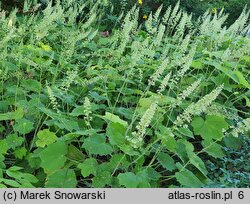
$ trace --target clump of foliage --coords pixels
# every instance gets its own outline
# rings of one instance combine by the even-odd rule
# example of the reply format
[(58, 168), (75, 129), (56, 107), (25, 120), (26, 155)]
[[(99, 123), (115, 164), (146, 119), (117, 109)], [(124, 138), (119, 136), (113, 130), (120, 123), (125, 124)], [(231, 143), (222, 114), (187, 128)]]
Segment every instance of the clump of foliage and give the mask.
[[(108, 27), (112, 26), (116, 23), (117, 19), (121, 12), (127, 13), (136, 3), (141, 8), (140, 17), (139, 19), (142, 21), (147, 18), (150, 12), (155, 12), (162, 5), (165, 12), (169, 6), (174, 7), (177, 1), (175, 0), (112, 0), (103, 0), (102, 4), (106, 4), (106, 10), (105, 14), (102, 19), (103, 26)], [(223, 10), (229, 14), (229, 16), (226, 22), (230, 26), (240, 15), (245, 6), (249, 6), (249, 0), (186, 0), (180, 0), (180, 7), (184, 10), (190, 14), (192, 14), (195, 19), (202, 15), (202, 14), (208, 10), (212, 13), (217, 13)], [(28, 4), (33, 6), (33, 9), (31, 6), (30, 11), (34, 11), (34, 9), (43, 8), (50, 2), (56, 3), (57, 2), (64, 2), (60, 0), (5, 0), (0, 1), (0, 7), (5, 10), (10, 10), (14, 8), (21, 10)], [(71, 1), (79, 4), (86, 2), (83, 0)]]
[(218, 161), (212, 161), (214, 162), (209, 161), (207, 165), (210, 171), (209, 176), (213, 182), (210, 185), (210, 187), (218, 187), (249, 188), (250, 186), (249, 182), (250, 176), (250, 152), (249, 148), (250, 144), (250, 139), (243, 136), (238, 138), (231, 138), (226, 140), (228, 147), (224, 147), (225, 156), (222, 160)]
[[(106, 8), (102, 1), (87, 1), (83, 4), (79, 4), (73, 0), (65, 0), (55, 5), (49, 4), (43, 11), (34, 15), (28, 14), (18, 18), (14, 9), (7, 17), (2, 10), (0, 20), (0, 76), (1, 80), (0, 87), (1, 98), (0, 105), (0, 187), (7, 187), (200, 187), (207, 186), (211, 181), (205, 161), (223, 159), (225, 155), (224, 147), (228, 147), (226, 139), (242, 135), (249, 136), (250, 119), (249, 114), (250, 102), (249, 65), (250, 39), (247, 35), (250, 26), (246, 24), (249, 19), (249, 12), (245, 10), (234, 24), (229, 27), (223, 26), (227, 16), (221, 12), (217, 14), (206, 13), (193, 23), (192, 16), (179, 8), (179, 4), (163, 13), (161, 7), (147, 18), (143, 25), (138, 22), (140, 8), (135, 6), (127, 13), (119, 16), (116, 21), (123, 26), (113, 28), (113, 32), (103, 35), (99, 26)], [(79, 13), (84, 13), (81, 23), (75, 24)]]

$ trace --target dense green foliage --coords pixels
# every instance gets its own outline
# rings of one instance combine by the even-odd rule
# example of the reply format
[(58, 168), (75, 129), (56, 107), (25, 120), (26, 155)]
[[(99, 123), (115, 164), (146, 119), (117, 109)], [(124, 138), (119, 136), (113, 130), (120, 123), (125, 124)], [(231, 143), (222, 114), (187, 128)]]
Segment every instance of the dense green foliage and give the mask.
[[(249, 72), (250, 62), (249, 13), (246, 9), (231, 27), (223, 27), (227, 16), (223, 12), (212, 14), (208, 12), (204, 14), (196, 21), (177, 5), (163, 12), (161, 7), (141, 25), (139, 18), (140, 8), (134, 7), (128, 12), (116, 18), (116, 25), (123, 25), (112, 28), (112, 32), (101, 32), (106, 5), (101, 1), (87, 1), (83, 4), (78, 4), (68, 0), (64, 0), (62, 4), (50, 5), (41, 12), (19, 16), (14, 10), (7, 17), (3, 11), (0, 15), (0, 98), (0, 187), (182, 187), (202, 187), (215, 185), (219, 182), (225, 182), (223, 186), (230, 186), (228, 177), (235, 179), (234, 173), (228, 174), (227, 164), (241, 166), (250, 156), (245, 156), (240, 160), (230, 161), (230, 148), (236, 149), (238, 154), (249, 154), (249, 148), (237, 149), (235, 140), (249, 137), (250, 123), (250, 77)], [(215, 171), (222, 166), (223, 177), (212, 175), (211, 169)], [(244, 166), (244, 170), (239, 169), (245, 176), (249, 176), (249, 167)], [(79, 13), (84, 14), (80, 23), (75, 23)]]

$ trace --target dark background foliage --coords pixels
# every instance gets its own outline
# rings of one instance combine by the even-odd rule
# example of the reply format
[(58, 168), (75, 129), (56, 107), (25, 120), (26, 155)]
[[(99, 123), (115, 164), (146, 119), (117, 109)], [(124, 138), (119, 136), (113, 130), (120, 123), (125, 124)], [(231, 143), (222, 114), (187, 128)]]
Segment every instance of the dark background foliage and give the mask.
[[(233, 23), (238, 17), (244, 8), (246, 6), (250, 7), (250, 0), (180, 0), (180, 4), (181, 8), (185, 10), (189, 13), (192, 13), (194, 16), (196, 18), (202, 14), (207, 10), (210, 9), (210, 10), (215, 9), (219, 10), (223, 8), (229, 15), (227, 22), (229, 24)], [(138, 0), (109, 0), (113, 8), (112, 13), (107, 12), (107, 17), (103, 20), (110, 22), (114, 21), (116, 16), (122, 11), (126, 12), (129, 9), (135, 4), (138, 4)], [(142, 15), (148, 15), (151, 11), (155, 11), (160, 5), (163, 5), (163, 11), (169, 6), (173, 6), (178, 2), (175, 0), (143, 0), (143, 4), (141, 5), (142, 9)], [(9, 10), (14, 7), (22, 9), (24, 0), (1, 0), (1, 8), (5, 10)], [(39, 3), (45, 4), (49, 2), (49, 0), (31, 0), (34, 4)], [(79, 0), (79, 2), (84, 2), (83, 0)]]
[[(1, 47), (0, 66), (7, 70), (6, 74), (2, 74), (0, 111), (0, 186), (23, 187), (102, 187), (106, 186), (119, 187), (204, 187), (249, 187), (250, 138), (236, 137), (223, 131), (241, 127), (241, 123), (249, 114), (249, 102), (243, 102), (250, 99), (249, 82), (249, 39), (240, 28), (234, 32), (225, 30), (222, 40), (220, 31), (222, 27), (218, 19), (218, 28), (212, 23), (208, 23), (209, 30), (202, 35), (194, 34), (189, 45), (183, 50), (183, 38), (174, 33), (177, 25), (168, 23), (164, 42), (160, 39), (145, 26), (145, 30), (134, 32), (129, 21), (130, 33), (121, 29), (118, 24), (113, 28), (120, 12), (126, 13), (135, 4), (141, 7), (140, 20), (144, 21), (143, 16), (155, 10), (163, 3), (163, 11), (170, 5), (174, 7), (177, 1), (169, 0), (148, 1), (144, 0), (139, 4), (138, 0), (101, 0), (97, 1), (75, 0), (76, 4), (88, 3), (86, 9), (67, 12), (72, 5), (48, 7), (49, 11), (32, 15), (38, 2), (43, 4), (38, 11), (45, 8), (47, 0), (30, 1), (31, 5), (28, 13), (23, 0), (0, 1), (1, 7), (9, 14), (11, 9), (18, 8), (18, 15), (16, 19), (11, 15), (5, 19), (1, 17), (0, 41), (5, 43)], [(148, 91), (148, 80), (159, 66), (159, 61), (167, 56), (170, 60), (169, 72), (178, 77), (178, 70), (187, 59), (193, 58), (190, 71), (177, 83), (172, 81), (167, 95), (159, 95), (159, 107), (145, 136), (145, 148), (134, 150), (131, 141), (126, 139), (125, 135), (133, 135), (133, 129), (137, 130), (133, 120), (135, 113), (139, 117), (152, 103), (158, 93), (155, 86)], [(172, 126), (173, 120), (192, 103), (223, 83), (225, 88), (214, 105), (222, 111), (223, 116), (211, 115), (195, 117), (190, 125), (176, 129)], [(232, 13), (227, 21), (228, 25), (237, 18), (248, 1), (236, 1), (180, 0), (181, 8), (192, 14), (194, 19), (207, 10), (213, 13), (223, 8)], [(199, 89), (182, 102), (180, 106), (166, 111), (165, 107), (172, 107), (171, 103), (175, 104), (175, 97), (198, 78), (202, 80)], [(92, 23), (86, 23), (91, 9), (96, 2), (99, 2), (91, 14), (99, 13)], [(86, 123), (87, 114), (81, 110), (89, 110), (94, 118)], [(130, 68), (135, 66), (141, 72), (130, 74)], [(196, 52), (191, 55), (187, 49), (191, 49), (197, 45)], [(17, 29), (19, 33), (11, 35), (9, 31)], [(242, 21), (237, 24), (244, 27), (248, 22)], [(192, 31), (195, 25), (187, 28), (187, 32)], [(231, 114), (224, 117), (225, 109)], [(70, 0), (58, 0), (63, 4)], [(1, 177), (7, 178), (3, 185)], [(104, 28), (99, 28), (100, 19)], [(231, 115), (236, 115), (235, 120), (231, 119)], [(76, 24), (78, 16), (81, 21)], [(132, 124), (127, 130), (127, 124)], [(61, 15), (62, 9), (66, 12)], [(109, 29), (113, 29), (110, 35)], [(227, 56), (222, 53), (231, 54)]]

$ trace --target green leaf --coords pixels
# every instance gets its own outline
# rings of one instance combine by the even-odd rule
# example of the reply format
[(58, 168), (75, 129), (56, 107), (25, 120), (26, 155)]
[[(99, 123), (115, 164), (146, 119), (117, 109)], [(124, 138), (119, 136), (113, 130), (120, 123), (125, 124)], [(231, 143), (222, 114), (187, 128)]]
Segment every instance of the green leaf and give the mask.
[(40, 152), (44, 150), (40, 148), (37, 149), (35, 149), (32, 153), (28, 153), (27, 158), (26, 158), (29, 164), (29, 166), (35, 169), (39, 169), (41, 166)]
[(6, 101), (0, 101), (0, 112), (7, 112), (8, 111), (8, 107), (9, 103)]
[(66, 159), (65, 155), (67, 154), (67, 145), (63, 142), (59, 142), (51, 144), (49, 146), (42, 151), (40, 152), (41, 166), (45, 171), (46, 172), (51, 173), (49, 172), (53, 172), (63, 167), (65, 163)]
[(147, 98), (141, 98), (139, 102), (138, 102), (140, 106), (141, 107), (143, 112), (151, 106), (151, 104), (155, 102), (155, 100), (158, 100), (159, 101), (159, 105), (162, 106), (171, 104), (175, 102), (176, 100), (175, 98), (168, 96), (163, 95), (159, 95), (155, 93), (150, 92), (151, 96)]
[(77, 120), (72, 119), (70, 120), (63, 118), (62, 119), (62, 115), (58, 116), (57, 115), (53, 116), (53, 114), (50, 115), (52, 116), (48, 115), (51, 117), (55, 117), (57, 119), (53, 119), (45, 121), (44, 124), (46, 124), (48, 126), (52, 126), (56, 125), (57, 126), (61, 129), (65, 129), (69, 131), (69, 132), (73, 132), (73, 130), (74, 130), (78, 131), (79, 129), (78, 123)]
[(92, 175), (96, 175), (98, 163), (95, 158), (89, 158), (87, 159), (82, 163), (77, 166), (81, 171), (81, 173), (83, 177), (87, 177), (92, 174)]
[(21, 148), (15, 150), (14, 153), (15, 157), (19, 159), (22, 159), (27, 153), (27, 149), (25, 147), (21, 147)]
[(215, 158), (223, 158), (225, 155), (223, 151), (222, 152), (222, 147), (218, 144), (210, 140), (205, 140), (201, 142), (203, 143), (202, 144), (204, 148), (204, 151), (210, 155), (211, 156)]
[(118, 123), (124, 126), (125, 127), (129, 126), (127, 125), (129, 124), (125, 121), (121, 119), (120, 118), (120, 117), (111, 113), (107, 112), (105, 112), (105, 116), (103, 116), (103, 118), (108, 120), (114, 123)]
[(16, 171), (23, 170), (25, 168), (17, 166), (13, 166), (11, 167), (7, 170), (12, 171)]
[(196, 69), (200, 69), (204, 66), (203, 65), (202, 61), (198, 60), (193, 60), (191, 66), (192, 67), (194, 67)]
[(49, 129), (45, 129), (40, 131), (37, 133), (37, 139), (36, 143), (37, 147), (44, 147), (57, 141), (57, 135), (56, 137), (55, 133), (52, 132), (51, 133)]
[(141, 98), (138, 103), (139, 103), (140, 107), (147, 109), (150, 107), (150, 106), (154, 101), (155, 100), (154, 97), (150, 96), (152, 97), (145, 98)]
[(193, 132), (188, 129), (189, 128), (182, 128), (184, 127), (180, 128), (179, 127), (178, 132), (185, 136), (192, 138), (194, 138)]
[(36, 80), (28, 79), (26, 80), (22, 80), (21, 82), (21, 86), (23, 87), (27, 90), (36, 92), (40, 92), (42, 85), (41, 87), (41, 83)]
[(85, 136), (92, 135), (96, 133), (101, 131), (101, 129), (90, 129), (88, 130), (82, 130), (70, 133), (67, 134), (62, 137), (60, 137), (60, 140), (63, 141), (68, 141), (73, 140), (79, 137), (80, 136)]
[(140, 171), (136, 174), (138, 182), (139, 182), (138, 187), (141, 188), (149, 188), (151, 187), (149, 181), (150, 183), (150, 178), (149, 178), (147, 169), (144, 169)]
[(103, 45), (109, 44), (110, 42), (111, 41), (107, 38), (101, 38), (98, 40), (98, 44)]
[(0, 140), (0, 154), (6, 154), (9, 148), (8, 144), (5, 138), (4, 140)]
[[(0, 169), (5, 169), (6, 167), (4, 162), (5, 158), (0, 152)], [(2, 174), (2, 170), (0, 170), (1, 172), (0, 173)], [(0, 177), (1, 179), (1, 174)], [(0, 149), (1, 149), (1, 148), (0, 147)]]
[(77, 122), (73, 120), (69, 120), (61, 117), (57, 117), (57, 120), (53, 123), (56, 125), (61, 129), (65, 129), (71, 132), (74, 130), (79, 130), (79, 127)]
[(134, 173), (130, 172), (125, 172), (127, 173), (120, 173), (117, 178), (118, 178), (119, 182), (120, 185), (123, 186), (127, 187), (128, 188), (136, 188), (138, 186), (139, 182), (138, 178), (137, 177)]
[(99, 134), (95, 134), (85, 139), (83, 144), (82, 147), (86, 149), (90, 154), (95, 154), (104, 155), (111, 154), (113, 150), (111, 146), (110, 145), (106, 143), (106, 137), (103, 135)]
[(239, 71), (235, 70), (234, 73), (237, 77), (239, 82), (239, 84), (240, 84), (249, 89), (250, 89), (250, 85), (246, 79), (245, 78), (243, 74), (244, 73), (242, 73)]
[(190, 160), (191, 165), (192, 163), (205, 177), (208, 173), (208, 172), (204, 163), (201, 158), (197, 156), (194, 152), (188, 151), (187, 152), (188, 156)]
[(194, 129), (195, 134), (200, 135), (204, 139), (210, 140), (214, 139), (217, 140), (221, 140), (223, 137), (223, 129), (226, 130), (228, 129), (228, 125), (224, 118), (224, 117), (212, 115), (210, 115), (206, 116), (205, 122), (201, 117), (197, 117), (192, 121), (192, 125)]
[(192, 172), (187, 169), (185, 169), (183, 170), (175, 173), (175, 177), (180, 184), (184, 187), (193, 188), (199, 188), (205, 185), (192, 173)]
[(125, 144), (120, 147), (119, 148), (127, 155), (133, 156), (138, 155), (140, 155), (140, 153), (134, 149), (131, 145)]
[(233, 135), (229, 135), (224, 138), (224, 142), (226, 147), (231, 148), (236, 150), (240, 150), (243, 144), (243, 140), (239, 137), (231, 136)]
[(7, 61), (7, 59), (5, 60), (1, 60), (1, 62), (0, 62), (2, 67), (6, 67), (8, 71), (14, 71), (12, 72), (19, 70), (19, 67), (15, 64), (11, 62)]
[(5, 185), (0, 183), (0, 188), (7, 188), (7, 186), (5, 186)]
[(56, 172), (48, 176), (48, 180), (46, 184), (46, 187), (49, 188), (75, 188), (77, 184), (76, 176), (74, 170), (70, 169), (61, 169)]
[(186, 163), (189, 159), (187, 153), (187, 151), (193, 151), (193, 147), (191, 143), (190, 143), (185, 139), (179, 139), (177, 142), (176, 148), (175, 150), (176, 154), (182, 161)]
[(231, 92), (235, 85), (235, 84), (231, 82), (231, 79), (227, 76), (224, 74), (222, 73), (216, 76), (212, 76), (211, 79), (217, 86), (221, 85), (222, 83), (224, 84), (223, 89)]
[(172, 170), (176, 169), (175, 162), (173, 158), (166, 153), (161, 152), (161, 154), (160, 152), (157, 158), (160, 164), (165, 168), (170, 171), (174, 171)]
[(246, 106), (250, 108), (250, 99), (246, 96), (244, 97), (246, 101)]
[(150, 180), (157, 181), (161, 178), (161, 174), (157, 172), (154, 168), (150, 167), (148, 167), (147, 170), (148, 173), (147, 173)]
[(6, 139), (6, 140), (8, 144), (9, 148), (15, 149), (17, 147), (21, 146), (23, 144), (24, 140), (24, 138), (22, 137), (18, 137), (17, 134), (11, 134), (7, 136)]
[(119, 114), (123, 116), (127, 119), (131, 120), (133, 116), (133, 110), (132, 110), (129, 108), (120, 107), (115, 110), (119, 113)]
[(94, 177), (93, 180), (92, 184), (94, 188), (101, 188), (105, 187), (105, 186), (110, 184), (111, 182), (112, 177), (110, 172), (108, 171), (103, 171), (101, 172)]
[(22, 168), (17, 166), (14, 166), (10, 168), (6, 171), (6, 173), (8, 176), (13, 178), (22, 183), (22, 182), (37, 183), (38, 181), (38, 180), (34, 175), (27, 173), (21, 172)]
[(108, 125), (106, 132), (111, 144), (114, 145), (120, 145), (124, 144), (125, 140), (125, 134), (126, 128), (122, 125), (118, 123), (110, 122)]
[(70, 114), (72, 116), (77, 116), (84, 115), (84, 109), (85, 111), (84, 106), (79, 106), (74, 109), (73, 110)]
[(24, 113), (23, 109), (21, 108), (17, 108), (17, 110), (13, 112), (9, 112), (2, 114), (0, 114), (0, 121), (7, 120), (14, 120), (21, 119), (23, 117)]
[(175, 149), (177, 144), (175, 138), (171, 135), (173, 135), (172, 131), (168, 128), (162, 125), (158, 126), (158, 127), (160, 131), (161, 132), (157, 132), (157, 136), (162, 140), (162, 143), (169, 151), (174, 152), (175, 152)]
[(129, 166), (130, 164), (128, 160), (127, 162), (126, 156), (123, 154), (117, 154), (113, 155), (108, 164), (109, 165), (109, 169), (110, 171), (114, 171), (116, 169), (124, 169), (126, 170)]
[(17, 188), (20, 187), (20, 184), (17, 182), (13, 180), (8, 179), (0, 178), (0, 182), (1, 182), (11, 187)]
[(250, 63), (250, 56), (246, 55), (247, 56), (242, 56), (240, 59), (240, 60)]
[(90, 92), (90, 94), (89, 94), (95, 101), (99, 102), (103, 100), (106, 101), (107, 99), (107, 97), (102, 95), (100, 95), (96, 92)]
[(85, 156), (78, 148), (71, 144), (71, 146), (70, 144), (68, 148), (68, 152), (67, 156), (70, 160), (80, 162), (84, 160)]
[(16, 124), (13, 127), (16, 132), (20, 132), (19, 133), (24, 135), (31, 132), (33, 129), (33, 123), (30, 121), (26, 119), (18, 119), (20, 120), (16, 120)]

